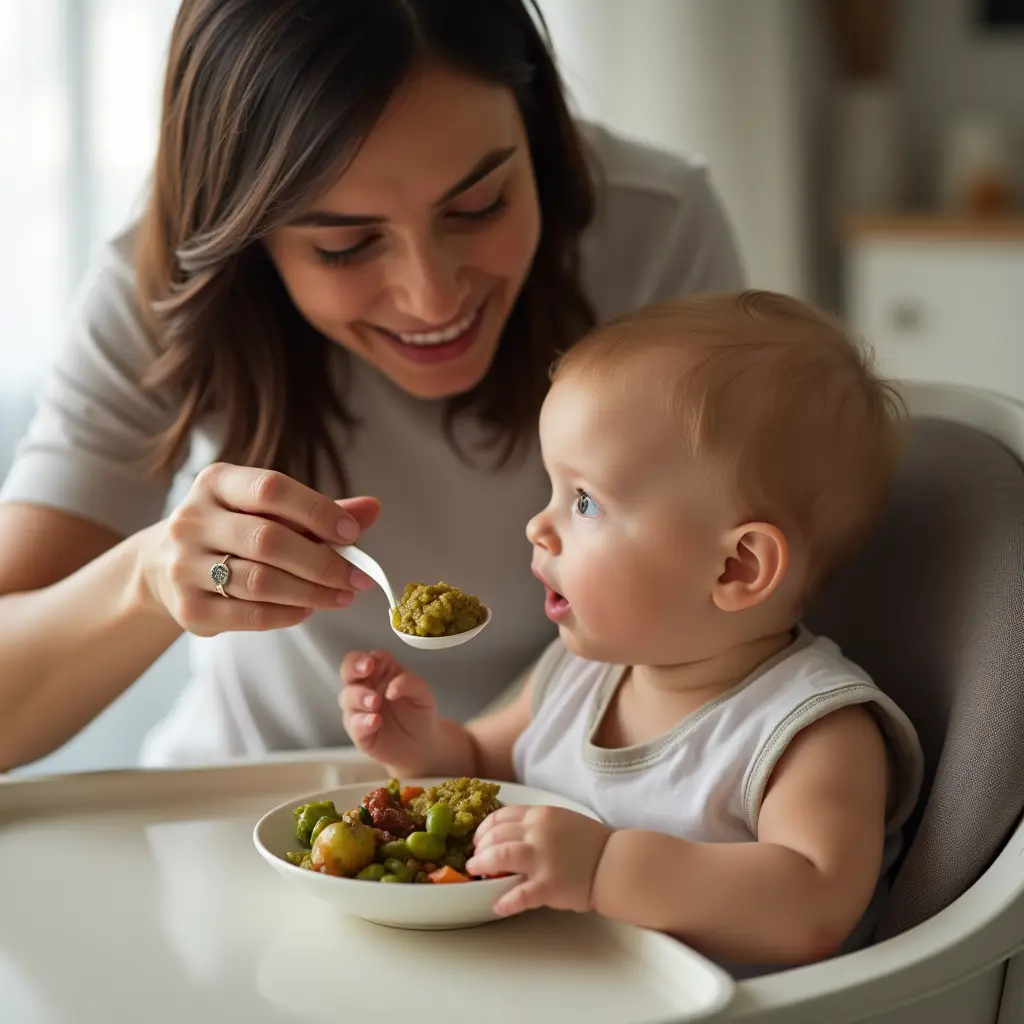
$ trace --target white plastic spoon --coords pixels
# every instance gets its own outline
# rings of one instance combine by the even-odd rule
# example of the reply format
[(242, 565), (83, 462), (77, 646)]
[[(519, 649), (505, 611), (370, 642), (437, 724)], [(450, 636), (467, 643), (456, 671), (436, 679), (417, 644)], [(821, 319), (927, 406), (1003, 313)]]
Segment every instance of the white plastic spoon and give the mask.
[(434, 637), (417, 636), (405, 633), (395, 628), (390, 613), (397, 605), (393, 590), (383, 569), (373, 558), (355, 546), (348, 545), (334, 548), (341, 556), (369, 576), (381, 587), (388, 599), (389, 605), (388, 620), (393, 632), (403, 641), (413, 647), (428, 650), (441, 650), (462, 644), (474, 638), (488, 625), (491, 619), (491, 610), (486, 608), (486, 617), (483, 623), (468, 631), (450, 636)]

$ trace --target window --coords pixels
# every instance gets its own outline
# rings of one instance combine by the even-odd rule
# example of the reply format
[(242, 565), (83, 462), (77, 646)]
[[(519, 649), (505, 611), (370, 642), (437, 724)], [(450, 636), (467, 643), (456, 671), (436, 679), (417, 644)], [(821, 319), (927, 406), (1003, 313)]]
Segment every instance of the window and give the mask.
[[(64, 312), (96, 246), (123, 226), (138, 207), (153, 156), (166, 44), (179, 0), (0, 0), (0, 221), (4, 228), (0, 267), (0, 410), (23, 409), (61, 337)], [(0, 421), (0, 463), (9, 445), (8, 431)]]

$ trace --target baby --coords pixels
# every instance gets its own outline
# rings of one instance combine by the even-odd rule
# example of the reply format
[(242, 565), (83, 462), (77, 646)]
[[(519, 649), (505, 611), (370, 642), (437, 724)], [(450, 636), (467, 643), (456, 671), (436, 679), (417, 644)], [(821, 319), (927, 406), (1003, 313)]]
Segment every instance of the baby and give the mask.
[(507, 806), (481, 824), (467, 869), (473, 875), (513, 873), (524, 877), (495, 907), (503, 915), (539, 906), (597, 913), (671, 934), (741, 972), (817, 960), (868, 941), (877, 892), (921, 783), (922, 753), (910, 721), (835, 644), (801, 626), (802, 610), (829, 575), (858, 549), (886, 501), (899, 451), (900, 405), (836, 322), (793, 299), (764, 291), (706, 296), (649, 307), (598, 329), (567, 353), (556, 366), (540, 420), (541, 453), (552, 484), (552, 500), (526, 527), (548, 614), (560, 631), (511, 705), (465, 726), (438, 717), (429, 687), (383, 652), (349, 654), (342, 668), (341, 704), (347, 730), (357, 746), (399, 776), (444, 775), (514, 780), (564, 794), (594, 809), (603, 823), (564, 809)]

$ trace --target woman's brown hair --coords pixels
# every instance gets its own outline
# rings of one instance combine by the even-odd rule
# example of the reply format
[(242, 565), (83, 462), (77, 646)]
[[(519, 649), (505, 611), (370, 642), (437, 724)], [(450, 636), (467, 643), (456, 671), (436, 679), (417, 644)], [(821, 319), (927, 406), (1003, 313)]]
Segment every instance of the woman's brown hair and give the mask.
[(416, 68), (430, 59), (477, 78), (511, 88), (518, 102), (531, 150), (542, 220), (542, 234), (532, 266), (505, 329), (494, 363), (476, 389), (447, 401), (446, 430), (453, 445), (455, 418), (472, 413), (490, 430), (499, 466), (533, 438), (550, 363), (594, 322), (578, 280), (577, 240), (593, 214), (591, 175), (546, 41), (525, 0), (183, 0), (172, 35), (154, 180), (140, 230), (136, 261), (140, 298), (162, 350), (146, 385), (172, 389), (181, 402), (178, 419), (159, 440), (153, 469), (164, 472), (177, 463), (198, 420), (213, 413), (224, 420), (222, 460), (278, 469), (315, 484), (324, 457), (344, 487), (343, 455), (332, 445), (332, 422), (355, 428), (328, 367), (335, 346), (306, 322), (290, 299), (261, 243), (264, 237), (328, 187), (374, 126), (391, 96)]

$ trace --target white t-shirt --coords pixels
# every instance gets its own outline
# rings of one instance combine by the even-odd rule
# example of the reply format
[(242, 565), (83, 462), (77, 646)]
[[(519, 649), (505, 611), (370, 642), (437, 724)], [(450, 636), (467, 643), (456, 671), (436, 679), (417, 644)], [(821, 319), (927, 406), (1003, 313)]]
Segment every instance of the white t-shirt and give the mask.
[[(474, 642), (436, 654), (402, 647), (398, 656), (433, 685), (443, 714), (465, 720), (483, 709), (540, 654), (556, 633), (543, 611), (542, 593), (532, 574), (524, 524), (548, 501), (549, 487), (537, 452), (500, 472), (467, 467), (446, 443), (441, 428), (442, 403), (421, 401), (402, 392), (367, 364), (354, 359), (347, 405), (363, 425), (342, 451), (353, 494), (371, 494), (382, 501), (381, 518), (359, 543), (380, 561), (394, 584), (444, 579), (480, 596), (493, 610), (493, 624)], [(0, 499), (56, 507), (128, 535), (160, 519), (173, 481), (149, 479), (135, 468), (151, 440), (174, 421), (174, 398), (145, 392), (139, 384), (158, 352), (140, 324), (132, 267), (133, 231), (108, 245), (80, 290), (65, 343), (40, 393), (38, 410), (1, 490)], [(228, 633), (205, 639), (190, 637), (191, 678), (170, 714), (147, 738), (141, 759), (148, 764), (203, 763), (278, 750), (347, 744), (336, 700), (339, 665), (349, 649), (394, 648), (384, 595), (375, 589), (341, 612), (317, 612), (298, 628), (264, 633)], [(600, 322), (658, 299), (742, 287), (742, 273), (730, 229), (702, 166), (587, 126), (584, 132), (599, 163), (596, 216), (580, 242), (584, 287)], [(213, 417), (197, 429), (183, 474), (193, 475), (216, 455), (217, 423)]]

